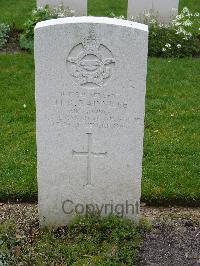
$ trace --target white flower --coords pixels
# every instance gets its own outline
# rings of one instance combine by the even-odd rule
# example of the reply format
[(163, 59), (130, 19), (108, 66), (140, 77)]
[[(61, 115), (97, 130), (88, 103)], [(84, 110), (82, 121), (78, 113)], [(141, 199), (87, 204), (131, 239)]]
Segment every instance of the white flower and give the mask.
[(169, 48), (170, 50), (171, 48), (171, 44), (167, 43), (166, 45), (165, 43), (165, 47)]
[(36, 9), (32, 11), (32, 14), (33, 16), (37, 14), (37, 10)]
[(181, 14), (176, 16), (176, 20), (179, 20), (183, 18), (184, 16)]
[(151, 22), (153, 24), (155, 24), (157, 22), (156, 19), (152, 19)]
[(177, 44), (177, 48), (180, 49), (181, 48), (181, 44)]
[(187, 37), (191, 38), (192, 37), (192, 33), (185, 30), (184, 28), (180, 27), (176, 30), (176, 34), (182, 34), (186, 37), (184, 38), (189, 38)]
[(151, 16), (150, 12), (149, 11), (145, 11), (144, 14), (145, 17), (150, 18)]
[(166, 52), (166, 48), (162, 48), (162, 52)]
[(25, 103), (23, 106), (24, 109), (27, 107)]
[(179, 22), (175, 22), (174, 25), (177, 26), (181, 26), (181, 23)]
[(188, 19), (182, 23), (184, 24), (182, 25), (187, 26), (191, 26), (192, 24), (192, 22)]
[(190, 13), (189, 9), (186, 7), (184, 7), (182, 11), (184, 13)]
[(37, 9), (39, 11), (41, 11), (45, 8), (43, 6), (39, 6)]
[(194, 16), (199, 17), (200, 14), (197, 12), (194, 14)]
[(58, 17), (61, 18), (65, 17), (66, 16), (62, 13), (58, 13)]

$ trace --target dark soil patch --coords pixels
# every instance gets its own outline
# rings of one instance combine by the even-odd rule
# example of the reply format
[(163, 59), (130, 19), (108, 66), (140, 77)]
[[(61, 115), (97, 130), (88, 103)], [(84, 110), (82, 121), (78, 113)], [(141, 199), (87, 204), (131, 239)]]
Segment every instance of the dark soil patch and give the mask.
[(20, 48), (19, 41), (19, 37), (21, 33), (21, 31), (14, 28), (13, 28), (10, 33), (9, 36), (8, 40), (4, 47), (0, 49), (0, 53), (3, 54), (10, 53), (12, 54), (22, 52), (26, 52)]
[[(151, 232), (147, 232), (144, 236), (143, 242), (140, 249), (140, 253), (139, 260), (137, 265), (140, 266), (154, 265), (165, 266), (191, 265), (195, 266), (200, 265), (200, 209), (184, 209), (179, 208), (165, 209), (160, 208), (159, 207), (160, 211), (154, 209), (154, 213), (153, 228)], [(147, 212), (151, 212), (151, 208), (147, 208)]]
[(191, 221), (189, 220), (185, 220), (181, 221), (174, 221), (168, 222), (156, 223), (152, 232), (145, 235), (143, 243), (140, 250), (140, 256), (138, 266), (151, 265), (161, 265), (165, 266), (170, 265), (170, 266), (185, 265), (200, 265), (200, 228)]

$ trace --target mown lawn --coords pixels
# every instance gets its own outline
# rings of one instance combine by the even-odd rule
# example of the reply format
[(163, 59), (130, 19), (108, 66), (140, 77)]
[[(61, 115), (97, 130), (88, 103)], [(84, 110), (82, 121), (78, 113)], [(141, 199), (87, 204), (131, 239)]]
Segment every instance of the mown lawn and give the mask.
[[(0, 0), (0, 22), (6, 22), (11, 25), (15, 25), (15, 27), (20, 29), (23, 28), (23, 24), (30, 15), (32, 10), (36, 7), (36, 0)], [(126, 16), (127, 10), (127, 0), (88, 0), (88, 14), (96, 16), (108, 16), (112, 13), (116, 14), (117, 16), (122, 15)], [(200, 12), (200, 0), (180, 0), (179, 9), (181, 9), (185, 6), (188, 6), (192, 11), (196, 11)]]
[(113, 13), (117, 16), (123, 15), (126, 16), (127, 12), (127, 0), (89, 0), (88, 3), (88, 13), (89, 15), (98, 16), (111, 16), (111, 13)]
[[(182, 60), (156, 59), (149, 59), (148, 70), (148, 83), (146, 107), (145, 136), (142, 191), (142, 200), (150, 204), (174, 204), (197, 205), (200, 203), (200, 182), (199, 175), (200, 155), (199, 157), (200, 146), (199, 123), (200, 119), (199, 110), (200, 88), (200, 60), (196, 59), (180, 59)], [(16, 55), (0, 55), (0, 130), (1, 134), (0, 143), (0, 201), (4, 201), (7, 199), (32, 200), (37, 199), (36, 170), (35, 125), (34, 80), (34, 65), (32, 56), (25, 54), (20, 54)]]
[(180, 0), (179, 9), (181, 9), (186, 6), (192, 11), (195, 12), (200, 12), (200, 1), (198, 0)]
[(20, 199), (25, 198), (29, 199), (36, 198), (36, 177), (35, 132), (35, 114), (34, 91), (34, 65), (32, 55), (8, 55), (0, 56), (0, 131), (1, 135), (0, 142), (0, 199)]
[(147, 202), (161, 205), (167, 204), (200, 205), (200, 135), (199, 133), (200, 121), (199, 103), (200, 95), (200, 59), (150, 59), (148, 67), (148, 82), (146, 108), (145, 135), (142, 193), (142, 199)]
[(18, 29), (22, 29), (24, 23), (31, 14), (31, 12), (35, 7), (36, 6), (35, 1), (31, 0), (0, 0), (0, 23), (3, 22), (5, 22), (9, 24), (10, 25), (12, 25)]

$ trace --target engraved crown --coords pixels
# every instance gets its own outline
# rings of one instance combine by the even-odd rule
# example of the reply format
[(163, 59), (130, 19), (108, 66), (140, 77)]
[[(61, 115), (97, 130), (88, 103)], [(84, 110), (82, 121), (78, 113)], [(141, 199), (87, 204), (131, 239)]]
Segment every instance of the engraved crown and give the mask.
[(83, 43), (84, 50), (88, 53), (96, 53), (98, 51), (99, 45), (99, 44), (96, 37), (94, 32), (92, 32), (94, 31), (90, 32), (89, 36), (83, 40), (82, 45)]

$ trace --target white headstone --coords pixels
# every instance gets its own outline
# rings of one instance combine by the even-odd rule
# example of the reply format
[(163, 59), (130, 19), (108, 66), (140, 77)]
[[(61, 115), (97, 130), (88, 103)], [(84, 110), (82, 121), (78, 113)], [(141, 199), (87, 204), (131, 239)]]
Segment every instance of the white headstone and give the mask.
[(36, 98), (37, 118), (37, 167), (38, 175), (40, 226), (51, 225), (63, 225), (69, 222), (74, 215), (97, 211), (103, 215), (116, 214), (133, 219), (138, 219), (141, 188), (145, 99), (146, 84), (148, 37), (148, 26), (119, 19), (91, 17), (69, 18), (53, 20), (38, 23), (35, 29)]
[(142, 16), (145, 12), (149, 12), (157, 16), (159, 21), (161, 22), (168, 23), (173, 17), (177, 15), (178, 11), (179, 4), (179, 0), (128, 0), (128, 18)]
[(77, 16), (86, 16), (87, 14), (87, 0), (37, 0), (37, 7), (44, 7), (45, 5), (49, 5), (49, 7), (56, 7), (60, 5), (67, 8), (68, 7), (72, 10), (76, 11), (75, 12), (74, 15)]

